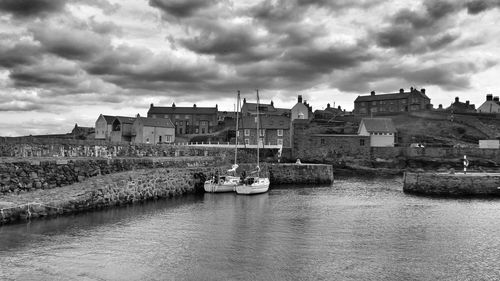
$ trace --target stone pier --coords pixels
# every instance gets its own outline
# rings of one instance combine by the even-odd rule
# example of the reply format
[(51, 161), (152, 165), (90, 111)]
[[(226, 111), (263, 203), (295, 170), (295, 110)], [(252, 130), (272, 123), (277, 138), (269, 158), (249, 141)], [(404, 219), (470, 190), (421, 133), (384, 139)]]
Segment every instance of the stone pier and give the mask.
[(418, 173), (406, 172), (404, 176), (404, 182), (403, 191), (409, 193), (427, 195), (450, 196), (500, 196), (500, 173), (470, 173), (466, 174), (460, 173), (453, 174), (447, 173)]

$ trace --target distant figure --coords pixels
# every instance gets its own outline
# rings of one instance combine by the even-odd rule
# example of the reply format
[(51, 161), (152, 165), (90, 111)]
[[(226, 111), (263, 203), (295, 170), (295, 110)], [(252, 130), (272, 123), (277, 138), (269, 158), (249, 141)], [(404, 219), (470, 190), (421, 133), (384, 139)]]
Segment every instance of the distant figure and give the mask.
[(300, 160), (301, 159), (297, 159), (295, 164), (302, 164)]

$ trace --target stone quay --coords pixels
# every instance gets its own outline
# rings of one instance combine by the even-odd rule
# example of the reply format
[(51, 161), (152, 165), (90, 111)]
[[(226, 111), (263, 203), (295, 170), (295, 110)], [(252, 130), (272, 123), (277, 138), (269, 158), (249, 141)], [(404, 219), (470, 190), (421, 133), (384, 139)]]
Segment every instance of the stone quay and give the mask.
[(405, 172), (404, 179), (403, 191), (407, 193), (423, 195), (440, 196), (500, 196), (500, 173), (456, 173), (452, 174), (448, 173), (425, 173)]
[[(14, 192), (5, 192), (0, 195), (0, 225), (42, 217), (47, 217), (67, 214), (134, 203), (149, 200), (159, 199), (199, 192), (203, 192), (203, 182), (216, 171), (222, 172), (229, 166), (213, 166), (207, 165), (199, 166), (200, 162), (196, 162), (196, 165), (181, 165), (177, 162), (177, 167), (144, 168), (107, 174), (100, 174), (90, 177), (83, 177), (76, 181), (63, 186), (40, 186), (40, 188), (18, 189)], [(331, 165), (311, 164), (274, 164), (264, 163), (262, 167), (261, 174), (270, 177), (271, 187), (286, 184), (333, 184), (333, 169)], [(25, 177), (22, 173), (13, 173), (11, 180), (20, 177)], [(71, 175), (73, 168), (82, 165), (70, 165), (67, 168)], [(255, 167), (251, 164), (242, 164), (241, 166)], [(187, 164), (193, 164), (191, 159)]]

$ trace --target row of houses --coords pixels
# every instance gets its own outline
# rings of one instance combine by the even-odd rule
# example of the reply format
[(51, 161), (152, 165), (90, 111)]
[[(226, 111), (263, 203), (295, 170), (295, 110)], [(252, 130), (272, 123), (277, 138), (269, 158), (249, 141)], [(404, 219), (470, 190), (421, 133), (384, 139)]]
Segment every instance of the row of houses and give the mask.
[(167, 118), (156, 118), (142, 117), (138, 114), (136, 117), (116, 116), (105, 115), (101, 114), (96, 121), (95, 126), (95, 139), (101, 139), (116, 142), (145, 143), (157, 144), (160, 143), (171, 143), (175, 141), (175, 125)]

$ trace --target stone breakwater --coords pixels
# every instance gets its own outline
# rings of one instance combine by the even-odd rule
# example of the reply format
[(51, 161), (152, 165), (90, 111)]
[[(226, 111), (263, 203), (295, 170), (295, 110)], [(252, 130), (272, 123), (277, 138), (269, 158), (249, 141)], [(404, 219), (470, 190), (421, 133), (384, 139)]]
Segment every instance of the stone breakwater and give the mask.
[(73, 213), (88, 210), (138, 202), (147, 200), (172, 197), (203, 190), (203, 184), (208, 168), (159, 168), (157, 169), (129, 171), (90, 179), (84, 183), (79, 183), (50, 190), (39, 190), (22, 194), (11, 194), (0, 197), (0, 224), (4, 224), (27, 219)]
[[(44, 189), (31, 189), (21, 192), (12, 192), (0, 194), (0, 224), (8, 223), (40, 217), (45, 217), (65, 214), (138, 202), (148, 200), (171, 197), (196, 192), (203, 192), (203, 184), (207, 178), (214, 175), (217, 170), (221, 175), (229, 166), (216, 166), (207, 164), (203, 166), (193, 166), (192, 162), (178, 162), (170, 165), (177, 167), (161, 168), (148, 168), (91, 177), (82, 181), (59, 187)], [(287, 184), (331, 184), (333, 180), (333, 169), (331, 165), (313, 164), (274, 164), (262, 163), (261, 176), (269, 176), (272, 186)], [(240, 168), (248, 173), (255, 168), (255, 164), (241, 164)]]
[(404, 178), (404, 182), (403, 191), (409, 193), (425, 195), (446, 196), (500, 196), (500, 173), (471, 173), (467, 174), (459, 173), (454, 174), (446, 173), (414, 173), (406, 172)]
[(192, 156), (188, 157), (168, 157), (146, 158), (127, 158), (99, 159), (93, 158), (69, 159), (51, 159), (41, 160), (37, 159), (25, 160), (14, 159), (11, 161), (3, 160), (0, 164), (0, 194), (4, 193), (19, 192), (28, 192), (40, 189), (49, 189), (64, 186), (78, 182), (100, 175), (110, 174), (137, 169), (179, 167), (200, 167), (218, 165), (225, 162), (223, 158), (214, 156)]

